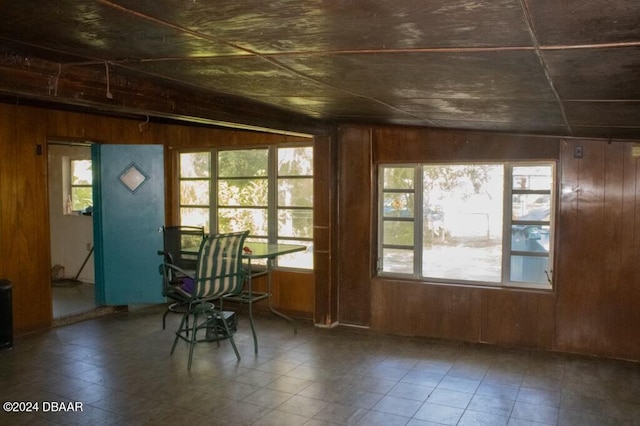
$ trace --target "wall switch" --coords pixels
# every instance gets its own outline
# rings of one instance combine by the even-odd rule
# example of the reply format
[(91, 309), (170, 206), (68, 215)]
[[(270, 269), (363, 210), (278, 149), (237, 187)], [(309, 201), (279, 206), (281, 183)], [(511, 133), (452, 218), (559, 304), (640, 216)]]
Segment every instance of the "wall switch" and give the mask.
[(583, 147), (581, 146), (575, 146), (574, 149), (574, 158), (580, 159), (583, 158)]

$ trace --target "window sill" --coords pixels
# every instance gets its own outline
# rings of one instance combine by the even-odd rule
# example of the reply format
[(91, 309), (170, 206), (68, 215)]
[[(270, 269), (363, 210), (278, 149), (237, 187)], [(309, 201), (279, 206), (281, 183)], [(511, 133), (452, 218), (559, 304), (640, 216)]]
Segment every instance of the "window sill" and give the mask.
[(67, 216), (74, 216), (78, 217), (85, 216), (91, 217), (92, 215), (92, 213), (91, 212), (79, 211), (74, 211), (70, 213), (65, 213), (62, 215)]
[(420, 279), (416, 279), (405, 276), (380, 274), (372, 278), (372, 282), (387, 282), (391, 281), (399, 283), (416, 284), (432, 286), (457, 287), (462, 288), (469, 288), (481, 290), (488, 290), (528, 292), (549, 294), (554, 293), (554, 288), (550, 285), (539, 285), (535, 286), (529, 285), (521, 285), (513, 284), (505, 285), (490, 283), (478, 283), (454, 281), (440, 281)]

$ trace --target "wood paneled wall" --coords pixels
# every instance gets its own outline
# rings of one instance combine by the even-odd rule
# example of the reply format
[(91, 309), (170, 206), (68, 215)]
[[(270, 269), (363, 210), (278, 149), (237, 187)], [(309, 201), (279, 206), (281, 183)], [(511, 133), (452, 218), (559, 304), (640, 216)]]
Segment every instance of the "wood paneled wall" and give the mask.
[[(342, 127), (338, 142), (340, 146), (338, 165), (340, 172), (339, 222), (340, 286), (339, 314), (341, 322), (369, 326), (380, 331), (404, 335), (426, 336), (577, 353), (625, 359), (640, 360), (640, 261), (640, 171), (637, 159), (632, 156), (633, 143), (523, 136), (428, 129), (354, 127)], [(558, 161), (561, 193), (558, 204), (556, 258), (553, 291), (542, 291), (450, 285), (387, 279), (375, 276), (376, 217), (371, 213), (376, 211), (376, 164), (383, 163), (441, 161), (505, 160), (552, 159)], [(575, 146), (583, 146), (584, 159), (573, 158)]]
[[(12, 280), (13, 287), (14, 333), (21, 334), (51, 327), (52, 319), (47, 181), (47, 140), (82, 141), (128, 144), (165, 144), (167, 203), (167, 224), (171, 224), (174, 213), (171, 198), (177, 195), (172, 185), (174, 152), (178, 148), (194, 148), (294, 141), (295, 138), (266, 133), (153, 123), (113, 117), (5, 104), (0, 104), (0, 277)], [(274, 276), (274, 304), (283, 310), (307, 317), (313, 317), (315, 284), (313, 273), (288, 272)]]
[(316, 288), (315, 299), (314, 322), (319, 325), (330, 326), (338, 322), (337, 305), (337, 269), (334, 261), (337, 250), (336, 228), (337, 218), (337, 196), (336, 161), (337, 147), (335, 137), (322, 136), (316, 138), (314, 147), (314, 267)]
[[(532, 137), (438, 130), (341, 126), (335, 139), (328, 138), (316, 149), (318, 181), (314, 187), (317, 205), (322, 207), (315, 223), (319, 253), (315, 258), (322, 282), (316, 282), (314, 274), (277, 273), (274, 287), (275, 302), (282, 310), (314, 318), (320, 324), (340, 323), (367, 326), (395, 334), (429, 336), (580, 353), (626, 359), (640, 360), (640, 261), (640, 170), (630, 142)], [(554, 290), (548, 292), (435, 284), (383, 279), (375, 276), (376, 236), (376, 165), (382, 162), (535, 159), (558, 159), (561, 192), (559, 203)], [(28, 107), (0, 104), (0, 276), (14, 283), (14, 326), (17, 334), (50, 327), (52, 323), (47, 204), (47, 139), (88, 140), (105, 143), (158, 143), (166, 145), (167, 201), (178, 195), (173, 187), (175, 150), (207, 147), (269, 143), (283, 136), (248, 132), (141, 122), (133, 120)], [(167, 202), (167, 224), (176, 219), (172, 203)], [(575, 146), (583, 147), (584, 156), (581, 160), (573, 156)]]
[(372, 228), (373, 201), (372, 162), (371, 130), (366, 128), (347, 127), (339, 129), (338, 166), (338, 249), (335, 258), (338, 275), (338, 310), (339, 322), (356, 325), (367, 326), (371, 324), (371, 277), (373, 272), (374, 258), (372, 252), (374, 245), (371, 232)]
[(14, 329), (18, 332), (35, 330), (51, 324), (52, 315), (50, 273), (50, 249), (48, 235), (48, 208), (46, 170), (47, 157), (46, 152), (46, 114), (38, 110), (9, 107), (0, 104), (0, 277), (8, 279), (13, 283), (13, 319)]
[[(556, 322), (556, 347), (560, 350), (640, 360), (640, 162), (632, 155), (633, 143), (611, 142), (596, 140), (572, 140), (562, 142), (562, 191), (559, 234), (558, 276)], [(584, 154), (583, 158), (574, 158), (574, 148), (581, 145)]]

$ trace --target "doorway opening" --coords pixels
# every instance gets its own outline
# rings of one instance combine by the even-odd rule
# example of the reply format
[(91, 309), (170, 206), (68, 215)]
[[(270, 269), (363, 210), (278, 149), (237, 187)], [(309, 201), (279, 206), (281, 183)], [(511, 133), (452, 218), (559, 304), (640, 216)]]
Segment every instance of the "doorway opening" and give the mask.
[(93, 252), (93, 229), (92, 166), (91, 144), (59, 141), (48, 141), (48, 177), (51, 259), (52, 308), (54, 322), (67, 318), (91, 312), (96, 309), (95, 272)]

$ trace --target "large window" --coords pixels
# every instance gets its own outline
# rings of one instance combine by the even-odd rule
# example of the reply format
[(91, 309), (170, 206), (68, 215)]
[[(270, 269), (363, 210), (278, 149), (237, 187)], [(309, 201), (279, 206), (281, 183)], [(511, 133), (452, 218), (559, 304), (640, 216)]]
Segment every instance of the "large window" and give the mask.
[(311, 269), (313, 265), (312, 246), (313, 232), (313, 150), (311, 146), (271, 146), (262, 148), (218, 150), (180, 153), (180, 216), (182, 225), (204, 226), (207, 232), (229, 232), (250, 229), (249, 241), (275, 242), (307, 245), (309, 250), (278, 258), (278, 266)]
[(432, 281), (542, 288), (551, 288), (553, 259), (552, 254), (555, 167), (553, 163), (445, 164), (383, 165), (380, 169), (379, 253), (378, 270), (381, 275), (409, 276)]

